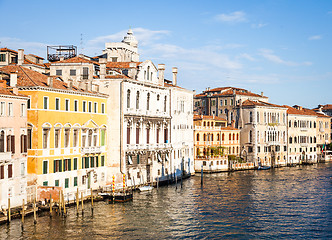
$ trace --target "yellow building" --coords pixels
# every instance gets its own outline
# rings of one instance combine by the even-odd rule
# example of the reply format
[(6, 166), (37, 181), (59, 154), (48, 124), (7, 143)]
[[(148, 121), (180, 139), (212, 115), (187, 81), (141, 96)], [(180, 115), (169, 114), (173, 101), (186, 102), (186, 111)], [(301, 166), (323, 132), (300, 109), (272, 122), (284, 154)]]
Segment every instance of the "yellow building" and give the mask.
[(90, 188), (97, 188), (106, 184), (106, 126), (107, 121), (106, 108), (107, 95), (92, 91), (92, 85), (86, 84), (86, 89), (80, 89), (72, 85), (72, 83), (66, 84), (58, 78), (50, 77), (17, 65), (12, 65), (1, 68), (0, 71), (11, 75), (8, 81), (16, 82), (20, 93), (30, 97), (28, 104), (28, 185), (47, 186), (58, 186), (62, 187), (67, 198), (72, 199), (77, 190), (87, 193)]
[(240, 130), (230, 126), (227, 127), (227, 120), (219, 117), (211, 116), (198, 115), (194, 115), (194, 140), (195, 148), (194, 146), (195, 156), (195, 171), (200, 172), (203, 165), (203, 171), (210, 172), (227, 171), (229, 166), (228, 159), (235, 159), (235, 157), (239, 156), (240, 150)]

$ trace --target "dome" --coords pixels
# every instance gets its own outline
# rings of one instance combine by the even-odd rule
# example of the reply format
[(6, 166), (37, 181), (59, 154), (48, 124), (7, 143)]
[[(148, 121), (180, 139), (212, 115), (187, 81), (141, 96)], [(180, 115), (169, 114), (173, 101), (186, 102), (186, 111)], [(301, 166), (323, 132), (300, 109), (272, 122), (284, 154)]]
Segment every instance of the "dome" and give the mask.
[(130, 28), (127, 33), (127, 34), (122, 41), (123, 42), (128, 44), (129, 45), (134, 46), (132, 47), (136, 47), (138, 46), (138, 42), (133, 34), (133, 32)]

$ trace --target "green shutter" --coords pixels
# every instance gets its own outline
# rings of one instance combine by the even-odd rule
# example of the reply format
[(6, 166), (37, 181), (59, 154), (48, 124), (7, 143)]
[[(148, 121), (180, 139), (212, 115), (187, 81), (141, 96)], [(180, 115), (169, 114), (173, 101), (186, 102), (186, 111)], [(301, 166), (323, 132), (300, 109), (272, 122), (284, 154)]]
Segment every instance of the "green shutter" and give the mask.
[(48, 186), (48, 181), (44, 181), (43, 184), (43, 186)]
[(141, 163), (140, 162), (140, 157), (138, 153), (137, 158), (137, 164)]
[(59, 180), (55, 180), (55, 186), (57, 186), (58, 188), (59, 184)]
[(91, 168), (94, 167), (94, 157), (90, 157), (90, 166)]
[(99, 167), (99, 160), (98, 156), (94, 157), (96, 158), (96, 167)]
[(74, 177), (74, 186), (77, 186), (77, 177)]
[(85, 168), (89, 168), (89, 157), (85, 157)]
[(43, 161), (43, 174), (47, 174), (48, 162), (47, 161)]
[(71, 159), (68, 159), (68, 170), (71, 171)]
[(54, 171), (52, 172), (56, 173), (56, 160), (52, 161), (54, 162), (54, 170), (53, 168)]
[(77, 158), (74, 158), (74, 169), (72, 170), (77, 170)]
[(104, 146), (105, 144), (105, 131), (103, 128), (101, 131), (101, 146)]
[(65, 188), (68, 188), (69, 186), (69, 178), (65, 178)]
[(59, 162), (59, 172), (62, 172), (62, 160), (58, 160)]
[(82, 159), (82, 164), (81, 168), (84, 169), (84, 162), (85, 158), (83, 156)]

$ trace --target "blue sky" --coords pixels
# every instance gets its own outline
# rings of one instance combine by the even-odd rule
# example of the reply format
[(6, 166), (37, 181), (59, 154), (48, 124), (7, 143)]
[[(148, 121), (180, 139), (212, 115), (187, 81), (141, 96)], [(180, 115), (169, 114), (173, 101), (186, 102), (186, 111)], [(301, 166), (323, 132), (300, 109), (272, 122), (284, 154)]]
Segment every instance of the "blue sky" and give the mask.
[(262, 92), (270, 98), (270, 102), (278, 104), (301, 105), (312, 108), (320, 104), (332, 103), (332, 1), (328, 0), (313, 1), (309, 0), (223, 1), (184, 1), (130, 1), (83, 1), (20, 1), (0, 0), (0, 10), (2, 14), (2, 22), (0, 30), (0, 46), (15, 49), (24, 48), (26, 53), (31, 53), (46, 57), (46, 45), (74, 44), (78, 46), (79, 52), (90, 56), (101, 54), (106, 42), (121, 41), (130, 25), (139, 43), (140, 60), (151, 59), (155, 64), (162, 63), (166, 64), (166, 77), (171, 79), (171, 68), (175, 66), (179, 68), (178, 81), (180, 86), (200, 92), (208, 87), (234, 86), (247, 89), (256, 93)]

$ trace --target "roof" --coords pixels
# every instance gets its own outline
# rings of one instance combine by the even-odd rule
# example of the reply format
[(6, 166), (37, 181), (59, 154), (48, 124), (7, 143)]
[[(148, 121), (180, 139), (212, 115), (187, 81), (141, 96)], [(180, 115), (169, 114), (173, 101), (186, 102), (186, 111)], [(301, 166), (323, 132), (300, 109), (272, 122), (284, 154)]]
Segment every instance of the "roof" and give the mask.
[(116, 74), (114, 75), (106, 75), (105, 78), (108, 79), (128, 79), (130, 78), (125, 75), (121, 74)]
[(223, 121), (228, 121), (225, 119), (217, 116), (203, 115), (199, 115), (195, 114), (193, 117), (194, 121), (197, 120), (208, 120)]
[(240, 130), (240, 129), (229, 126), (225, 127), (221, 127), (222, 130)]
[(15, 96), (26, 97), (28, 96), (19, 93), (17, 94), (13, 93), (12, 89), (6, 88), (2, 88), (4, 87), (0, 86), (0, 95), (6, 95)]
[(312, 116), (323, 117), (330, 118), (329, 116), (316, 112), (313, 110), (305, 108), (301, 108), (299, 109), (285, 105), (283, 106), (287, 108), (287, 114), (296, 115), (307, 115)]
[(248, 100), (245, 100), (242, 104), (242, 106), (258, 106), (273, 107), (285, 108), (285, 106), (283, 106), (275, 104), (265, 102), (257, 100), (258, 101), (255, 101), (247, 99)]
[(12, 52), (18, 54), (18, 52), (14, 50), (6, 48), (0, 48), (0, 52), (8, 52), (6, 51)]
[(137, 64), (136, 65), (136, 67), (142, 63), (143, 62), (108, 62), (106, 65), (107, 68), (130, 68), (130, 64), (133, 63)]
[(332, 104), (328, 104), (324, 105), (320, 105), (312, 110), (319, 110), (320, 107), (322, 107), (322, 110), (332, 110)]
[[(49, 87), (48, 83), (47, 85), (48, 76), (21, 66), (17, 65), (8, 65), (10, 66), (5, 66), (1, 68), (0, 67), (0, 72), (5, 72), (3, 73), (9, 74), (15, 72), (17, 73), (17, 86), (20, 87), (32, 87), (34, 86)], [(55, 77), (51, 77), (53, 78), (53, 86), (52, 88), (65, 90), (69, 90), (69, 86), (64, 82), (60, 80)], [(82, 92), (89, 92), (82, 89), (80, 89), (76, 87), (74, 87), (70, 90)]]
[(54, 62), (50, 65), (61, 63), (89, 63), (99, 65), (99, 63), (95, 61), (90, 60), (79, 56), (75, 56), (77, 57), (74, 57), (66, 59), (59, 61)]
[(25, 58), (23, 64), (30, 64), (44, 67), (48, 67), (47, 66), (46, 64), (39, 64), (31, 61)]
[(33, 54), (29, 54), (29, 55), (34, 57), (40, 59), (44, 60), (44, 58), (38, 56)]
[(264, 98), (268, 98), (268, 97), (261, 95), (253, 93), (245, 89), (232, 87), (217, 87), (219, 88), (210, 89), (202, 92), (202, 93), (195, 95), (195, 97), (213, 96), (216, 97), (221, 96), (234, 95), (234, 93), (237, 95), (241, 95), (248, 96)]
[(179, 86), (167, 83), (164, 82), (164, 86), (167, 87), (173, 87), (181, 89), (185, 89), (184, 88), (180, 87)]

